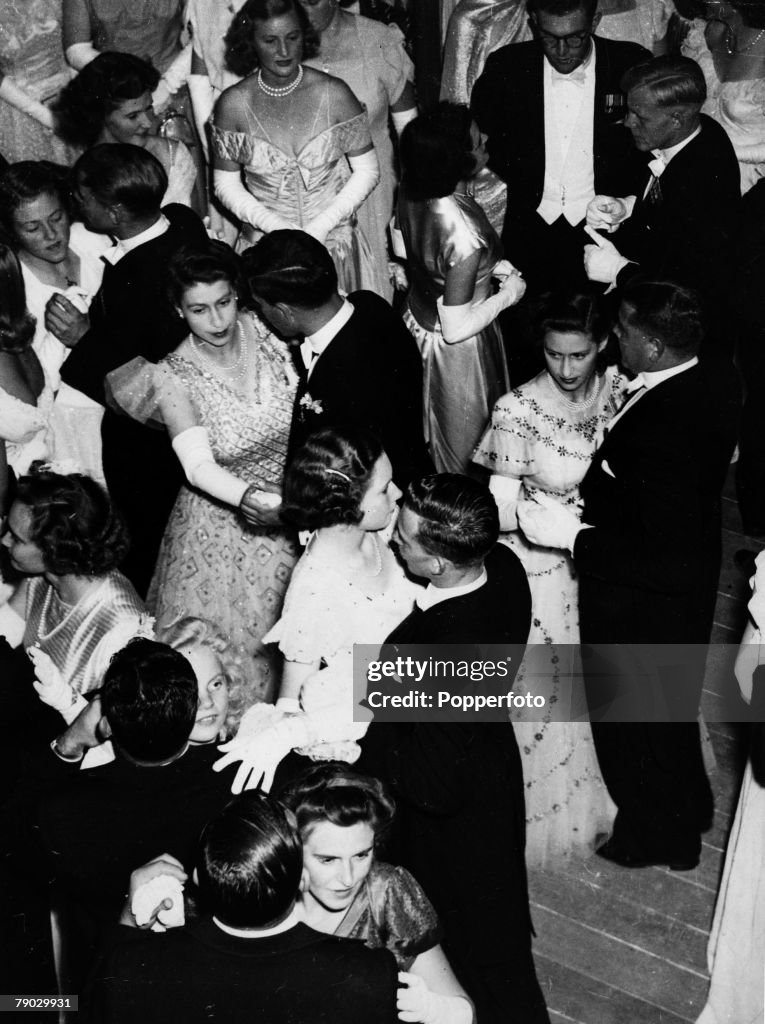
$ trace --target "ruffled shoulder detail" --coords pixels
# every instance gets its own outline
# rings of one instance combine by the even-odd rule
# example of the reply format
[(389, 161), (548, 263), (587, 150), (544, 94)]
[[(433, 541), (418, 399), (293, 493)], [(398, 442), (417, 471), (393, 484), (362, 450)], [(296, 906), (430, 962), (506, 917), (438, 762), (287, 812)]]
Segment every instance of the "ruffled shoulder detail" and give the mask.
[(166, 412), (167, 408), (189, 404), (181, 385), (175, 377), (167, 362), (153, 363), (142, 357), (136, 358), (110, 372), (105, 379), (105, 393), (107, 402), (115, 411), (122, 412), (138, 422), (160, 429), (166, 427)]

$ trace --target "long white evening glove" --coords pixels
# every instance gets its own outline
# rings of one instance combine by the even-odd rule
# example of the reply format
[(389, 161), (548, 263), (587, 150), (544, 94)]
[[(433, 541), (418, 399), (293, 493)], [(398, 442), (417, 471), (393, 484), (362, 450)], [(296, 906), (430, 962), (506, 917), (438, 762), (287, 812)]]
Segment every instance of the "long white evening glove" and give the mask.
[(215, 194), (226, 209), (230, 211), (240, 220), (265, 233), (281, 229), (290, 229), (296, 226), (268, 208), (248, 192), (243, 183), (239, 171), (216, 170), (214, 172), (214, 188)]
[(264, 707), (255, 704), (243, 717), (237, 736), (219, 747), (224, 756), (213, 765), (214, 770), (220, 771), (234, 763), (241, 762), (232, 787), (232, 793), (237, 794), (246, 789), (259, 787), (268, 792), (272, 783), (276, 769), (281, 761), (291, 750), (319, 743), (331, 743), (346, 739), (350, 733), (346, 709), (332, 706), (307, 713), (285, 714), (270, 705)]
[(522, 485), (522, 479), (493, 474), (489, 481), (489, 488), (495, 499), (499, 512), (500, 530), (504, 532), (514, 531), (518, 529), (517, 509), (518, 499)]
[(350, 217), (377, 185), (380, 179), (379, 162), (374, 149), (360, 155), (348, 157), (352, 173), (341, 190), (328, 206), (304, 226), (304, 230), (323, 243), (330, 231), (340, 223)]
[(28, 116), (32, 118), (50, 130), (54, 130), (54, 121), (52, 113), (48, 107), (33, 98), (20, 87), (12, 78), (5, 76), (0, 81), (0, 99), (6, 102)]
[(79, 71), (97, 57), (100, 51), (95, 48), (91, 42), (80, 42), (70, 45), (65, 52), (65, 57), (69, 65), (76, 70)]
[(475, 305), (468, 303), (456, 306), (445, 306), (442, 297), (437, 300), (437, 310), (444, 341), (450, 344), (458, 343), (473, 337), (494, 321), (501, 311), (517, 303), (526, 291), (526, 283), (518, 273), (507, 275), (501, 282), (498, 292)]
[(36, 679), (32, 684), (41, 701), (60, 713), (68, 725), (72, 723), (88, 703), (82, 695), (76, 693), (64, 679), (60, 671), (47, 653), (36, 647), (31, 647), (26, 651), (34, 666)]
[(399, 972), (398, 980), (401, 985), (397, 993), (397, 1006), (399, 1020), (406, 1022), (419, 1022), (419, 1024), (471, 1024), (474, 1020), (473, 1009), (468, 999), (462, 996), (449, 996), (432, 992), (423, 978), (408, 972)]
[(207, 136), (207, 124), (214, 110), (216, 92), (207, 74), (190, 74), (187, 83), (191, 99), (195, 126), (203, 147), (206, 160), (209, 160), (209, 148)]
[(213, 497), (234, 507), (238, 507), (249, 485), (217, 464), (211, 450), (207, 430), (201, 426), (194, 426), (177, 435), (172, 442), (172, 446), (180, 462), (189, 483)]
[(418, 116), (418, 112), (417, 107), (413, 107), (406, 110), (395, 112), (391, 111), (391, 118), (396, 135), (400, 136), (406, 125)]

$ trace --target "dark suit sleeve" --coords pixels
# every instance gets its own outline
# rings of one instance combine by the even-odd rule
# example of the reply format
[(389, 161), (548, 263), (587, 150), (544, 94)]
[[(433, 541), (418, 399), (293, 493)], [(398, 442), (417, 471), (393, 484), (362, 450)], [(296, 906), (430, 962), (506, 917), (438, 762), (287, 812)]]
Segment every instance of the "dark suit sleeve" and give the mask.
[(693, 587), (697, 576), (696, 556), (702, 541), (702, 524), (700, 504), (700, 470), (696, 446), (685, 429), (672, 429), (666, 423), (667, 433), (645, 433), (642, 444), (632, 446), (618, 464), (609, 464), (617, 479), (611, 478), (598, 464), (592, 470), (598, 473), (598, 501), (602, 508), (612, 507), (614, 513), (604, 522), (580, 531), (575, 542), (574, 557), (577, 570), (599, 579), (616, 583), (628, 580), (631, 586), (663, 593), (686, 592)]

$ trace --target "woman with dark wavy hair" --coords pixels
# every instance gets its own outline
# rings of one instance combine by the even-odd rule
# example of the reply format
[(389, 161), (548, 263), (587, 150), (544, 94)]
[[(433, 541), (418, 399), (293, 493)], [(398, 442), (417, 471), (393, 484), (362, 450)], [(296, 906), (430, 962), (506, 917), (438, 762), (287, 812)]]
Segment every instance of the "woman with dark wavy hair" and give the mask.
[(19, 480), (3, 540), (12, 567), (25, 577), (3, 611), (2, 631), (13, 647), (23, 643), (34, 663), (39, 682), (34, 685), (43, 701), (60, 712), (70, 722), (84, 705), (83, 694), (98, 687), (113, 654), (145, 628), (144, 607), (131, 583), (117, 570), (129, 544), (125, 529), (103, 488), (86, 475), (61, 473), (39, 462)]
[(441, 927), (435, 911), (420, 885), (406, 869), (376, 860), (376, 850), (395, 814), (394, 804), (379, 779), (356, 773), (339, 764), (325, 764), (307, 770), (279, 794), (280, 800), (294, 813), (303, 847), (304, 867), (301, 906), (305, 922), (317, 931), (362, 941), (370, 948), (386, 948), (395, 955), (399, 971), (407, 972), (405, 986), (399, 990), (399, 1010), (409, 1012), (413, 1020), (427, 1020), (435, 1024), (471, 1024), (474, 1011), (440, 946)]
[(162, 205), (178, 203), (191, 207), (197, 167), (184, 142), (156, 135), (152, 96), (160, 80), (159, 72), (148, 62), (129, 53), (103, 52), (84, 67), (77, 76), (62, 91), (57, 104), (57, 110), (60, 134), (72, 145), (84, 150), (100, 143), (128, 143), (145, 149), (159, 160), (168, 175), (168, 186)]
[(367, 723), (352, 721), (353, 644), (381, 645), (392, 630), (410, 613), (419, 587), (408, 580), (387, 543), (400, 492), (392, 480), (390, 460), (373, 434), (360, 428), (342, 427), (322, 429), (311, 435), (289, 464), (283, 494), (282, 519), (311, 536), (291, 577), (281, 618), (264, 638), (264, 643), (277, 643), (285, 661), (277, 707), (262, 704), (246, 714), (236, 740), (230, 742), (224, 763), (244, 762), (235, 782), (236, 791), (250, 780), (253, 787), (265, 772), (267, 788), (279, 763), (293, 748), (315, 760), (357, 761), (360, 751), (356, 741), (366, 733)]
[(303, 65), (303, 59), (316, 53), (316, 40), (298, 0), (248, 0), (232, 22), (226, 37), (228, 68), (246, 78), (223, 93), (216, 107), (211, 137), (214, 160), (215, 191), (222, 204), (242, 222), (248, 244), (269, 231), (299, 227), (327, 245), (337, 267), (341, 287), (348, 292), (374, 284), (375, 272), (368, 244), (356, 224), (355, 212), (379, 181), (379, 169), (366, 113), (347, 85), (339, 79)]

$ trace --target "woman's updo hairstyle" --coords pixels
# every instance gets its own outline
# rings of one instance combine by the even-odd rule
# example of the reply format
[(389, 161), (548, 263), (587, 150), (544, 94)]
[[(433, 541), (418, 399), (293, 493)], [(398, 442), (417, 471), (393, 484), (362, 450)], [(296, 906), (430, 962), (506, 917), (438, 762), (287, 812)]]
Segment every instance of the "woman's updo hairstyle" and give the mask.
[(596, 289), (585, 286), (579, 288), (561, 289), (544, 293), (540, 296), (533, 309), (533, 336), (541, 346), (547, 333), (552, 331), (562, 333), (580, 333), (590, 337), (597, 345), (608, 337), (614, 322), (614, 304), (610, 298), (598, 293)]
[(460, 181), (471, 178), (475, 171), (475, 161), (472, 154), (473, 144), (471, 137), (472, 116), (467, 106), (447, 101), (442, 101), (406, 125), (400, 139), (399, 152), (402, 169), (402, 180), (408, 199), (420, 201), (452, 195)]
[(319, 48), (319, 40), (318, 35), (311, 25), (302, 5), (296, 0), (248, 0), (234, 17), (224, 38), (226, 67), (232, 72), (244, 78), (259, 68), (259, 62), (254, 40), (254, 24), (292, 13), (296, 15), (302, 33), (303, 43), (302, 59), (307, 59), (317, 55)]
[(57, 575), (102, 576), (117, 568), (127, 553), (129, 545), (127, 531), (104, 489), (91, 477), (78, 473), (64, 475), (50, 470), (45, 463), (34, 462), (29, 473), (18, 481), (14, 500), (28, 507), (31, 512), (30, 539), (40, 548), (47, 571)]
[(355, 427), (335, 427), (322, 429), (310, 435), (289, 464), (285, 478), (281, 514), (286, 523), (301, 530), (311, 530), (338, 525), (356, 525), (362, 520), (361, 503), (370, 481), (375, 465), (383, 453), (382, 445), (376, 436), (366, 429)]
[(161, 75), (151, 64), (132, 54), (106, 51), (101, 53), (89, 63), (62, 90), (55, 108), (60, 134), (67, 142), (87, 149), (96, 143), (103, 130), (106, 117), (124, 102), (137, 99), (156, 90)]
[(329, 762), (309, 769), (288, 785), (279, 795), (279, 800), (295, 814), (301, 839), (305, 840), (316, 825), (326, 821), (340, 827), (350, 827), (360, 822), (369, 825), (373, 830), (376, 842), (381, 838), (392, 822), (396, 805), (379, 779), (349, 770), (346, 766)]
[(228, 245), (221, 241), (211, 240), (199, 248), (181, 247), (172, 257), (167, 268), (167, 296), (170, 303), (174, 308), (179, 307), (186, 291), (199, 284), (211, 284), (221, 281), (227, 281), (233, 288), (240, 303), (246, 291), (240, 258)]

